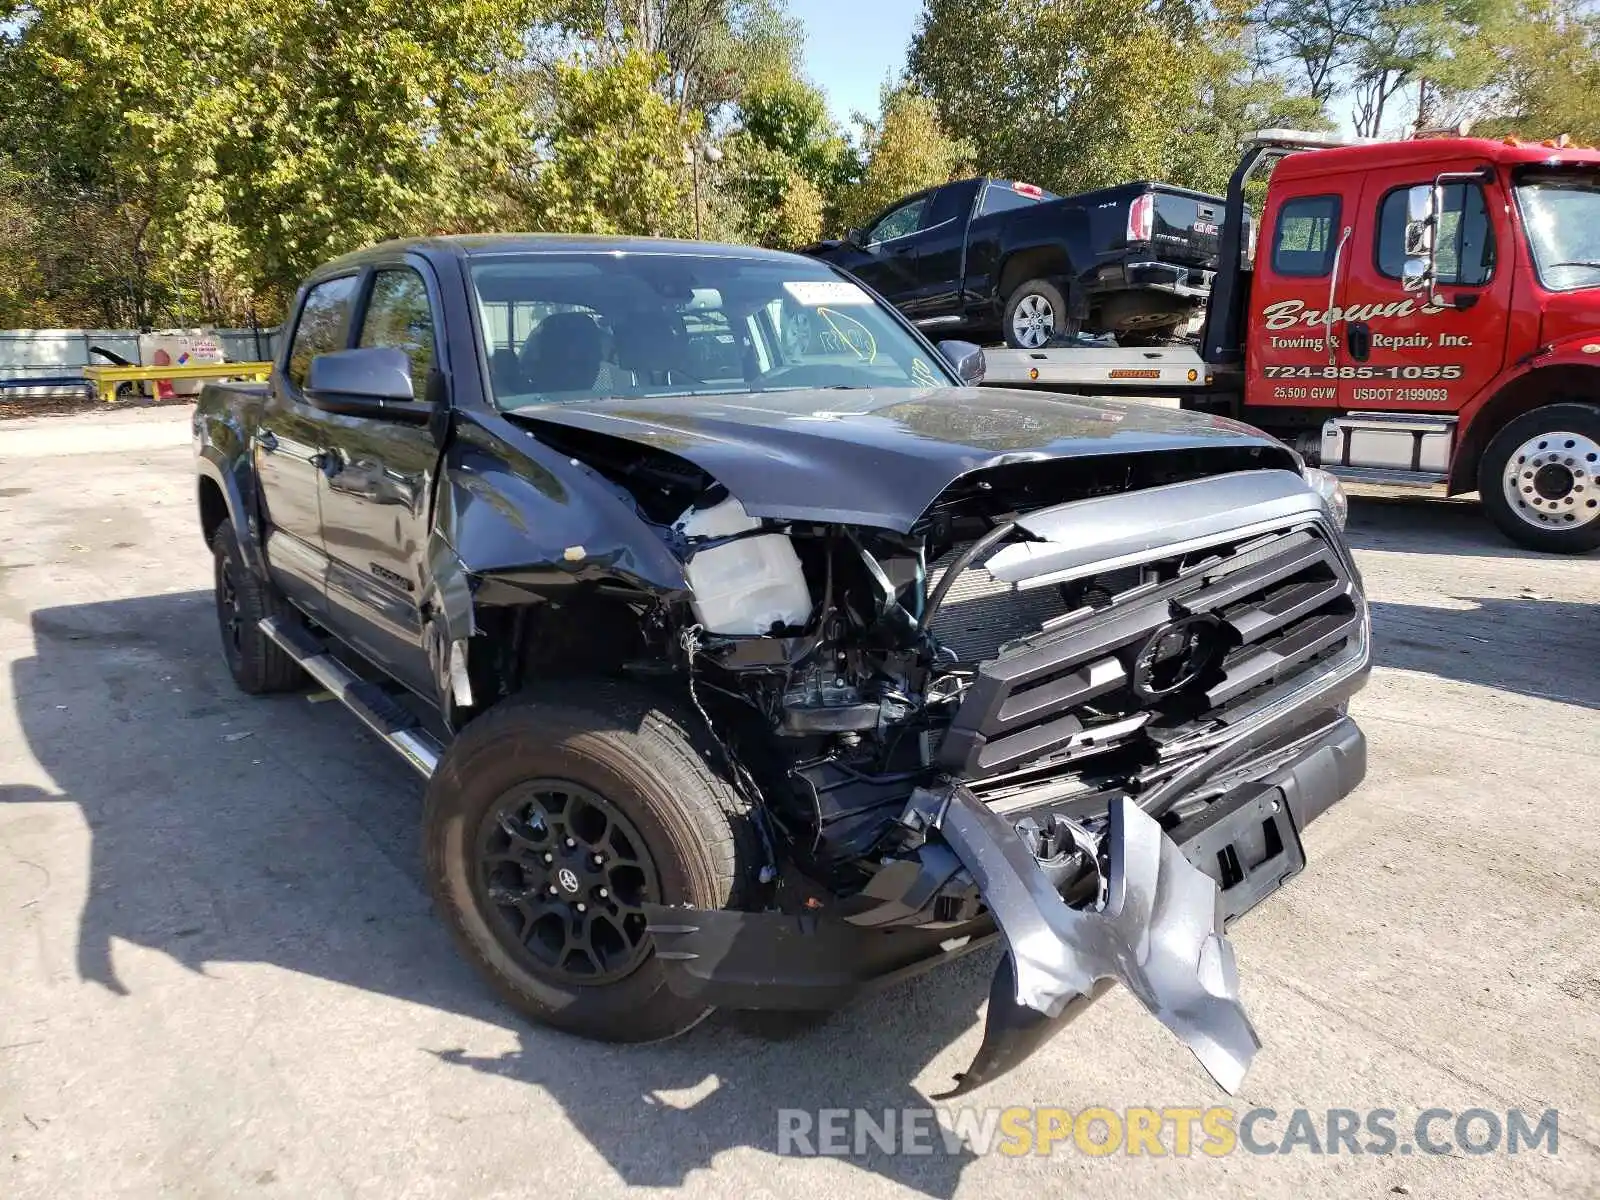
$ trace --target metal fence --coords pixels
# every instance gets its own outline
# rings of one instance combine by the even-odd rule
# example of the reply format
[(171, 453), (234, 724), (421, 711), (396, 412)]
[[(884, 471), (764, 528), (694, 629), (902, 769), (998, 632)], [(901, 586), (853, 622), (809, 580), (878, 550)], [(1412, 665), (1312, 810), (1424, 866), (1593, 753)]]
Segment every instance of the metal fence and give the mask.
[[(7, 385), (0, 392), (4, 398), (48, 397), (81, 392), (81, 368), (91, 364), (107, 364), (110, 360), (91, 353), (92, 348), (101, 347), (133, 363), (141, 364), (137, 330), (89, 329), (0, 329), (0, 383)], [(275, 358), (280, 330), (276, 327), (268, 329), (221, 328), (205, 330), (221, 345), (228, 361), (263, 361)]]

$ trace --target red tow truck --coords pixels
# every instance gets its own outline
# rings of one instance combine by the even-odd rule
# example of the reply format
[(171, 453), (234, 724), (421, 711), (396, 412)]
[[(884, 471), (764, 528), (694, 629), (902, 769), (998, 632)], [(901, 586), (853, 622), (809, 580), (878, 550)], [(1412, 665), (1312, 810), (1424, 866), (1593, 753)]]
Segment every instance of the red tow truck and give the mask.
[[(1322, 135), (1270, 129), (1252, 138), (1230, 183), (1217, 273), (1199, 348), (986, 351), (986, 384), (1180, 396), (1183, 406), (1237, 417), (1279, 436), (1309, 461), (1349, 481), (1420, 487), (1451, 496), (1476, 491), (1496, 524), (1517, 543), (1544, 551), (1576, 554), (1600, 547), (1600, 153), (1556, 142), (1425, 135), (1402, 141), (1341, 143)], [(1246, 191), (1270, 169), (1260, 222), (1246, 221)]]

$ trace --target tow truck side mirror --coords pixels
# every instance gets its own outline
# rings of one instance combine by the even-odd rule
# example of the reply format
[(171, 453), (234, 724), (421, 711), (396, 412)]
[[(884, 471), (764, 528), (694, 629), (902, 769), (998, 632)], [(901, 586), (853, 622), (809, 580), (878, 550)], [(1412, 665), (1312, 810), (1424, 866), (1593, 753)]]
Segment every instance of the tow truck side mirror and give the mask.
[(1428, 290), (1433, 282), (1433, 273), (1428, 260), (1422, 257), (1408, 257), (1403, 261), (1401, 278), (1403, 290), (1410, 292), (1418, 292)]
[(1431, 290), (1435, 277), (1436, 190), (1433, 185), (1418, 185), (1408, 189), (1406, 207), (1407, 218), (1404, 233), (1404, 260), (1401, 271), (1403, 288), (1407, 291), (1420, 291)]

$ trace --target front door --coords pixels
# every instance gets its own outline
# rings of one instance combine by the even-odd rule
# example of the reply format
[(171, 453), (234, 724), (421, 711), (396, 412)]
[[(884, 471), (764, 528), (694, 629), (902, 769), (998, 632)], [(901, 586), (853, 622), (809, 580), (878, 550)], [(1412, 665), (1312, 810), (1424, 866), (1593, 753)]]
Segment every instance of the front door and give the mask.
[[(416, 421), (321, 413), (325, 460), (321, 497), (322, 535), (329, 559), (327, 590), (330, 628), (359, 650), (385, 664), (406, 684), (430, 699), (436, 696), (419, 607), (427, 548), (432, 489), (439, 453), (430, 425)], [(422, 410), (427, 404), (429, 374), (436, 361), (434, 308), (425, 279), (415, 266), (378, 267), (368, 285), (355, 346), (400, 347), (410, 355), (415, 403)]]
[[(1407, 192), (1414, 184), (1433, 185), (1439, 166), (1378, 169), (1366, 174), (1342, 298), (1345, 355), (1341, 359), (1340, 407), (1351, 410), (1454, 413), (1501, 368), (1504, 359), (1511, 299), (1513, 239), (1496, 233), (1494, 214), (1505, 212), (1509, 201), (1495, 180), (1441, 180), (1442, 203), (1436, 222), (1436, 283), (1433, 294), (1406, 291), (1401, 283)], [(1463, 172), (1477, 165), (1469, 162), (1459, 166)]]
[(327, 557), (321, 534), (322, 414), (307, 402), (302, 391), (311, 358), (344, 347), (359, 277), (352, 275), (322, 281), (308, 289), (298, 316), (283, 369), (274, 370), (251, 449), (264, 517), (263, 535), (269, 572), (278, 588), (302, 607), (318, 615), (324, 611)]
[(908, 312), (915, 307), (921, 290), (917, 262), (919, 241), (918, 234), (929, 218), (936, 193), (930, 191), (911, 198), (879, 216), (863, 233), (861, 257), (850, 263), (848, 269), (892, 304)]

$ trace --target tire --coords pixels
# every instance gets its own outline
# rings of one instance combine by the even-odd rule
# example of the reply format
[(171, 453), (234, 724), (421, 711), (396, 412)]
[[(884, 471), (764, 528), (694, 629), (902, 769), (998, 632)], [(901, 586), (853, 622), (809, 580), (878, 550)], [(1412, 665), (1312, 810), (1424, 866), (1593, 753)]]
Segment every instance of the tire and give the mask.
[(298, 622), (298, 614), (271, 585), (253, 572), (244, 561), (232, 524), (224, 520), (212, 537), (215, 598), (224, 658), (238, 688), (251, 695), (293, 690), (303, 685), (305, 677), (298, 663), (262, 633), (258, 622), (269, 615)]
[(1046, 279), (1032, 279), (1023, 283), (1013, 290), (1006, 300), (1002, 324), (1005, 341), (1010, 348), (1041, 349), (1060, 339), (1073, 336), (1078, 332), (1079, 322), (1069, 319), (1066, 301), (1057, 287)]
[(1182, 328), (1183, 322), (1167, 325), (1151, 326), (1121, 330), (1114, 335), (1118, 346), (1126, 348), (1151, 347), (1171, 345), (1179, 341), (1178, 331)]
[[(427, 882), (459, 948), (511, 1008), (535, 1022), (605, 1042), (647, 1042), (682, 1034), (711, 1012), (709, 1006), (672, 994), (639, 916), (619, 915), (642, 900), (712, 909), (742, 907), (758, 875), (761, 844), (743, 798), (715, 769), (722, 764), (698, 714), (636, 686), (582, 680), (508, 699), (468, 725), (446, 752), (427, 789), (423, 827)], [(573, 929), (591, 931), (588, 950), (569, 951)], [(611, 810), (604, 834), (596, 837), (595, 800)], [(637, 836), (645, 865), (630, 866), (625, 850)], [(595, 864), (597, 846), (609, 860), (604, 871)], [(557, 813), (556, 795), (570, 788)]]
[(1481, 501), (1491, 519), (1514, 542), (1533, 549), (1553, 553), (1580, 554), (1600, 547), (1600, 406), (1565, 401), (1536, 409), (1508, 423), (1490, 442), (1479, 464), (1478, 483)]

